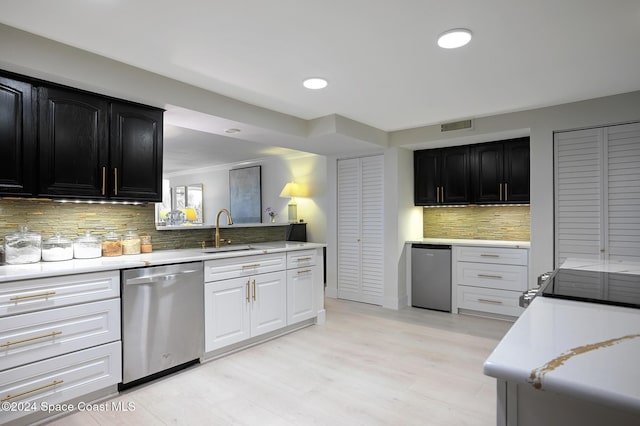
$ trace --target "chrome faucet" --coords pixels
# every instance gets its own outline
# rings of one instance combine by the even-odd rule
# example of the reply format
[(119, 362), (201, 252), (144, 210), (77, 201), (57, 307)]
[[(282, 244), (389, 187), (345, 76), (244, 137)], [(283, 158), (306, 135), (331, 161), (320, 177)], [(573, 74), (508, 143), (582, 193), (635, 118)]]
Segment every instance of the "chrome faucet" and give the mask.
[(226, 209), (222, 208), (217, 214), (216, 217), (215, 238), (215, 248), (219, 248), (220, 246), (219, 222), (220, 216), (223, 211), (226, 215), (228, 220), (228, 225), (232, 225), (233, 223), (232, 218), (230, 212)]

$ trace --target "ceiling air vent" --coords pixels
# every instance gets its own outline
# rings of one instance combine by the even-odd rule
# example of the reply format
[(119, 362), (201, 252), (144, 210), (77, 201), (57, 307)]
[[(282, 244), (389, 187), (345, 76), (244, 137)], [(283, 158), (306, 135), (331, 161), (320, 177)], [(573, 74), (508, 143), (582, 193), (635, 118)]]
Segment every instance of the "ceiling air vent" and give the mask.
[(472, 129), (473, 125), (473, 124), (472, 120), (462, 120), (460, 121), (452, 122), (441, 124), (441, 132), (445, 132), (461, 130), (465, 130)]

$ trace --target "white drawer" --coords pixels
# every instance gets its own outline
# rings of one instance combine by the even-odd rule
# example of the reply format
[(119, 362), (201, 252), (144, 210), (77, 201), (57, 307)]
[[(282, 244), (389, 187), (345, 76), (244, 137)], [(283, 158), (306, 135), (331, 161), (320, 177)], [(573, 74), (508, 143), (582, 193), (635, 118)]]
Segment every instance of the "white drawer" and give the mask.
[(226, 279), (243, 277), (270, 272), (285, 270), (286, 264), (285, 260), (286, 258), (285, 253), (269, 254), (220, 259), (206, 261), (204, 269), (205, 277), (205, 282), (217, 281)]
[(8, 282), (0, 284), (0, 317), (75, 304), (119, 297), (120, 291), (120, 271), (115, 271), (61, 276), (48, 278)]
[(456, 246), (456, 261), (462, 261), (499, 264), (521, 265), (528, 266), (528, 249), (516, 248), (481, 247)]
[(287, 252), (287, 269), (293, 269), (303, 267), (312, 266), (316, 264), (316, 255), (317, 253), (315, 249), (313, 250), (306, 250)]
[(16, 408), (22, 407), (22, 410), (3, 410), (0, 422), (7, 422), (35, 413), (31, 410), (24, 409), (25, 405), (30, 408), (39, 409), (42, 403), (48, 405), (62, 403), (115, 385), (121, 381), (121, 346), (120, 341), (53, 358), (5, 371), (0, 373), (0, 401), (16, 404)]
[(115, 298), (110, 300), (90, 303), (1, 318), (0, 319), (0, 371), (20, 365), (110, 342), (120, 340), (120, 300)]
[(516, 291), (522, 292), (527, 290), (528, 286), (528, 268), (525, 266), (492, 264), (465, 262), (456, 262), (456, 276), (457, 284), (464, 285)]
[(477, 287), (458, 286), (457, 291), (458, 301), (458, 308), (503, 315), (515, 317), (518, 316), (525, 310), (519, 306), (519, 297), (521, 292), (481, 288)]

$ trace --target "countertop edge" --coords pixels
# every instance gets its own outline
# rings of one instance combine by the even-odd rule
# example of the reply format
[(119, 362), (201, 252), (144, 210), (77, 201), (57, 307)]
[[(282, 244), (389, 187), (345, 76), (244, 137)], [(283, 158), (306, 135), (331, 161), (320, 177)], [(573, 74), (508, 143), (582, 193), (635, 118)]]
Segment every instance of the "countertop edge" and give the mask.
[(528, 241), (519, 241), (497, 240), (484, 240), (462, 239), (429, 238), (425, 238), (421, 240), (410, 240), (405, 242), (405, 244), (436, 244), (462, 246), (497, 247), (521, 248), (525, 248), (529, 249), (532, 244)]

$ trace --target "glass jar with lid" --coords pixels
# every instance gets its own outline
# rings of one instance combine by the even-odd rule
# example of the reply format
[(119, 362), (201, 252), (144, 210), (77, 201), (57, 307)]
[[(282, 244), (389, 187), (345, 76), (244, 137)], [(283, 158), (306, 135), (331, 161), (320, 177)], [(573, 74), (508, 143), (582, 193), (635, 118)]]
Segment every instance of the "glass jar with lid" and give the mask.
[(61, 235), (61, 233), (57, 233), (42, 242), (42, 261), (61, 261), (73, 259), (73, 244), (71, 240)]
[(151, 253), (152, 249), (151, 236), (147, 234), (140, 235), (141, 239), (141, 253)]
[(40, 262), (41, 257), (42, 238), (40, 234), (30, 231), (26, 225), (22, 225), (17, 232), (7, 235), (4, 240), (5, 260), (6, 264), (19, 264)]
[(104, 235), (102, 242), (102, 256), (108, 257), (119, 256), (123, 255), (122, 244), (122, 240), (120, 235), (112, 231)]
[(93, 235), (90, 231), (86, 231), (83, 235), (81, 235), (74, 240), (73, 246), (74, 258), (81, 259), (96, 258), (102, 256), (102, 248), (101, 243), (98, 237)]
[(140, 238), (138, 234), (134, 231), (130, 229), (124, 237), (122, 244), (123, 254), (126, 255), (140, 254), (141, 246)]

